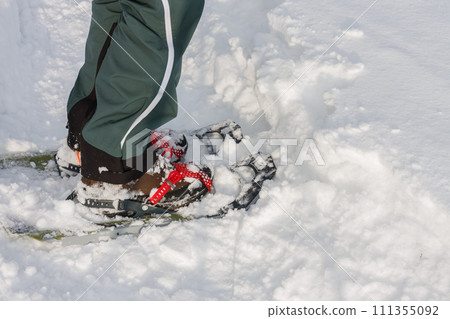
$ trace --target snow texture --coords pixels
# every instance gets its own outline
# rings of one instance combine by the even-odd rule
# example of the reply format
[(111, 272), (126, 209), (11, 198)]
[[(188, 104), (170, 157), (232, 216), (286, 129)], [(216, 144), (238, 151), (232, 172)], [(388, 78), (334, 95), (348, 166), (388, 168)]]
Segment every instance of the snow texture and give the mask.
[[(259, 139), (266, 139), (261, 148), (271, 153), (279, 165), (276, 178), (266, 184), (257, 205), (247, 212), (232, 212), (222, 220), (202, 220), (149, 229), (138, 239), (125, 236), (116, 240), (83, 246), (64, 247), (11, 237), (0, 229), (0, 300), (409, 300), (446, 300), (450, 293), (450, 218), (449, 213), (450, 169), (448, 164), (450, 129), (449, 121), (450, 41), (449, 3), (445, 0), (425, 1), (378, 1), (362, 16), (373, 0), (317, 1), (293, 0), (208, 0), (197, 31), (186, 53), (179, 89), (180, 112), (178, 118), (166, 126), (176, 129), (195, 129), (204, 125), (230, 118), (239, 123), (254, 146)], [(83, 58), (84, 44), (89, 24), (90, 1), (67, 1), (45, 0), (0, 0), (0, 25), (3, 31), (0, 41), (0, 154), (7, 157), (17, 153), (56, 150), (65, 138), (65, 103)], [(64, 200), (78, 182), (78, 178), (60, 179), (56, 173), (17, 167), (0, 170), (0, 222), (6, 226), (16, 219), (43, 229), (94, 230), (89, 211)], [(193, 214), (219, 207), (236, 193), (235, 177), (220, 165), (216, 170), (218, 194), (188, 208)], [(304, 141), (312, 139), (323, 157), (325, 166), (310, 159), (296, 165)]]

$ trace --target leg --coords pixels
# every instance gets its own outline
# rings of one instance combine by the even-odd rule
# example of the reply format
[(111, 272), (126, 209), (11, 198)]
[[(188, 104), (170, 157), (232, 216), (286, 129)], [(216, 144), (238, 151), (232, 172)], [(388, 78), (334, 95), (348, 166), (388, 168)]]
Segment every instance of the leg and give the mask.
[[(87, 178), (112, 183), (125, 183), (136, 177), (125, 165), (124, 160), (141, 156), (146, 148), (128, 147), (130, 143), (136, 145), (148, 139), (151, 129), (157, 128), (175, 117), (177, 113), (176, 88), (181, 73), (181, 58), (193, 34), (202, 12), (204, 0), (120, 0), (122, 14), (114, 31), (112, 41), (95, 81), (95, 92), (98, 108), (82, 130), (81, 149), (83, 156), (82, 175)], [(105, 167), (100, 173), (99, 167)], [(131, 149), (131, 154), (125, 151)]]
[(96, 105), (96, 99), (94, 85), (96, 76), (110, 43), (110, 39), (108, 31), (111, 35), (119, 19), (121, 10), (118, 0), (94, 0), (92, 4), (92, 19), (86, 44), (85, 55), (85, 62), (79, 72), (78, 77), (69, 97), (67, 108), (68, 114), (68, 126), (69, 130), (68, 137), (68, 145), (75, 150), (80, 150), (81, 131), (87, 121), (95, 111)]

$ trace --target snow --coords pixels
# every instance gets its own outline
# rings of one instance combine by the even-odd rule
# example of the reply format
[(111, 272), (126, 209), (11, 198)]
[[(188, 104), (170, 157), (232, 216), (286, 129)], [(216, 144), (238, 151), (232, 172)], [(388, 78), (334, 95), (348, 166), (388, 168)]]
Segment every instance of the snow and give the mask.
[[(206, 2), (205, 12), (185, 57), (178, 95), (181, 104), (178, 118), (166, 126), (177, 129), (195, 129), (204, 125), (230, 118), (241, 124), (252, 146), (263, 138), (262, 150), (270, 152), (279, 164), (287, 153), (287, 165), (280, 165), (275, 180), (266, 183), (257, 205), (247, 212), (233, 212), (221, 220), (201, 220), (148, 229), (138, 238), (124, 236), (115, 240), (82, 246), (63, 247), (10, 236), (0, 230), (0, 300), (228, 300), (446, 300), (450, 292), (449, 217), (450, 168), (447, 164), (450, 132), (449, 119), (450, 46), (448, 14), (450, 7), (447, 1), (346, 1), (263, 0), (259, 1), (211, 0)], [(0, 5), (0, 25), (2, 29), (0, 61), (0, 154), (5, 157), (17, 153), (55, 150), (65, 137), (65, 103), (82, 61), (89, 18), (83, 10), (89, 10), (90, 1), (74, 1), (36, 0), (1, 0)], [(12, 167), (0, 170), (0, 222), (7, 226), (14, 220), (20, 220), (42, 229), (94, 230), (89, 212), (64, 199), (78, 183), (78, 178), (60, 179), (55, 172), (44, 172), (29, 168)], [(219, 164), (215, 175), (222, 178), (216, 187), (218, 194), (188, 208), (194, 214), (219, 207), (235, 194), (234, 176)], [(303, 143), (311, 138), (326, 163), (320, 166), (310, 148), (310, 159), (295, 165)]]

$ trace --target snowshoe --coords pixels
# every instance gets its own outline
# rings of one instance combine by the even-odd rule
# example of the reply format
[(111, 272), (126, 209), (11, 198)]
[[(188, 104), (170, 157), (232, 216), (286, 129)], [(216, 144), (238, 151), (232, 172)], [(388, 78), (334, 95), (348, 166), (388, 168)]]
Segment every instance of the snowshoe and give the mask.
[[(68, 199), (80, 202), (85, 206), (98, 209), (105, 215), (110, 217), (121, 216), (137, 218), (147, 215), (176, 214), (177, 210), (199, 200), (209, 192), (214, 192), (211, 168), (204, 167), (200, 170), (192, 164), (180, 163), (174, 163), (175, 170), (171, 171), (165, 181), (160, 180), (155, 185), (155, 178), (158, 174), (147, 174), (134, 184), (127, 188), (143, 191), (146, 195), (138, 195), (131, 198), (125, 198), (118, 192), (114, 193), (117, 199), (113, 200), (102, 199), (101, 195), (112, 191), (105, 188), (99, 188), (96, 195), (92, 192), (86, 196), (84, 191), (71, 194)], [(225, 216), (230, 210), (247, 209), (257, 201), (264, 181), (272, 179), (275, 175), (277, 170), (271, 155), (258, 154), (248, 156), (232, 166), (231, 170), (239, 175), (241, 180), (241, 191), (233, 201), (214, 212), (207, 213), (201, 217), (212, 218), (219, 218)], [(250, 170), (250, 174), (244, 170)], [(179, 182), (184, 179), (184, 183)]]
[(37, 153), (29, 153), (15, 154), (8, 156), (0, 156), (0, 169), (5, 169), (18, 166), (31, 168), (43, 171), (50, 171), (54, 168), (53, 164), (54, 152), (41, 152)]
[[(39, 230), (32, 226), (26, 225), (20, 222), (16, 222), (6, 228), (10, 234), (28, 237), (47, 242), (58, 242), (64, 245), (80, 245), (113, 239), (124, 235), (139, 236), (144, 228), (153, 227), (161, 227), (169, 225), (173, 221), (185, 221), (206, 218), (223, 218), (230, 210), (247, 209), (257, 201), (264, 182), (273, 178), (276, 173), (276, 167), (270, 155), (254, 154), (246, 157), (231, 167), (231, 170), (241, 176), (241, 191), (233, 201), (214, 212), (206, 212), (202, 215), (190, 216), (181, 216), (174, 211), (163, 206), (161, 201), (155, 205), (149, 200), (149, 196), (142, 196), (141, 198), (108, 200), (97, 198), (83, 199), (74, 192), (69, 199), (77, 201), (83, 201), (84, 205), (109, 213), (111, 217), (119, 215), (133, 218), (113, 219), (109, 222), (95, 223), (100, 227), (98, 231), (93, 231), (83, 234), (74, 233), (69, 230)], [(104, 190), (108, 192), (107, 185), (98, 186), (99, 195), (104, 194)], [(129, 191), (122, 189), (125, 194), (129, 195)]]

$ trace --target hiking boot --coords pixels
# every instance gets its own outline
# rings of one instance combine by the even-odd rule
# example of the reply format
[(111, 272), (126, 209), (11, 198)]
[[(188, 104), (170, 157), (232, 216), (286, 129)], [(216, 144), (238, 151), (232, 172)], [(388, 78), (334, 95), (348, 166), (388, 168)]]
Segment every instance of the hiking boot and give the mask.
[[(168, 159), (173, 162), (179, 162), (184, 160), (184, 156), (186, 153), (188, 146), (187, 140), (184, 134), (175, 132), (175, 131), (168, 129), (160, 129), (151, 131), (150, 139), (156, 155), (160, 155)], [(81, 153), (70, 148), (66, 142), (57, 152), (54, 158), (60, 176), (66, 175), (67, 176), (75, 176), (80, 173), (81, 167)]]
[(118, 215), (130, 215), (118, 209), (120, 200), (130, 200), (165, 209), (168, 211), (175, 211), (192, 203), (199, 200), (213, 189), (212, 180), (213, 175), (211, 169), (205, 166), (201, 168), (191, 163), (172, 163), (170, 160), (159, 155), (154, 167), (147, 172), (140, 178), (127, 184), (120, 185), (91, 180), (83, 177), (75, 190), (77, 200), (84, 205), (93, 208), (98, 208), (102, 214), (111, 217)]

